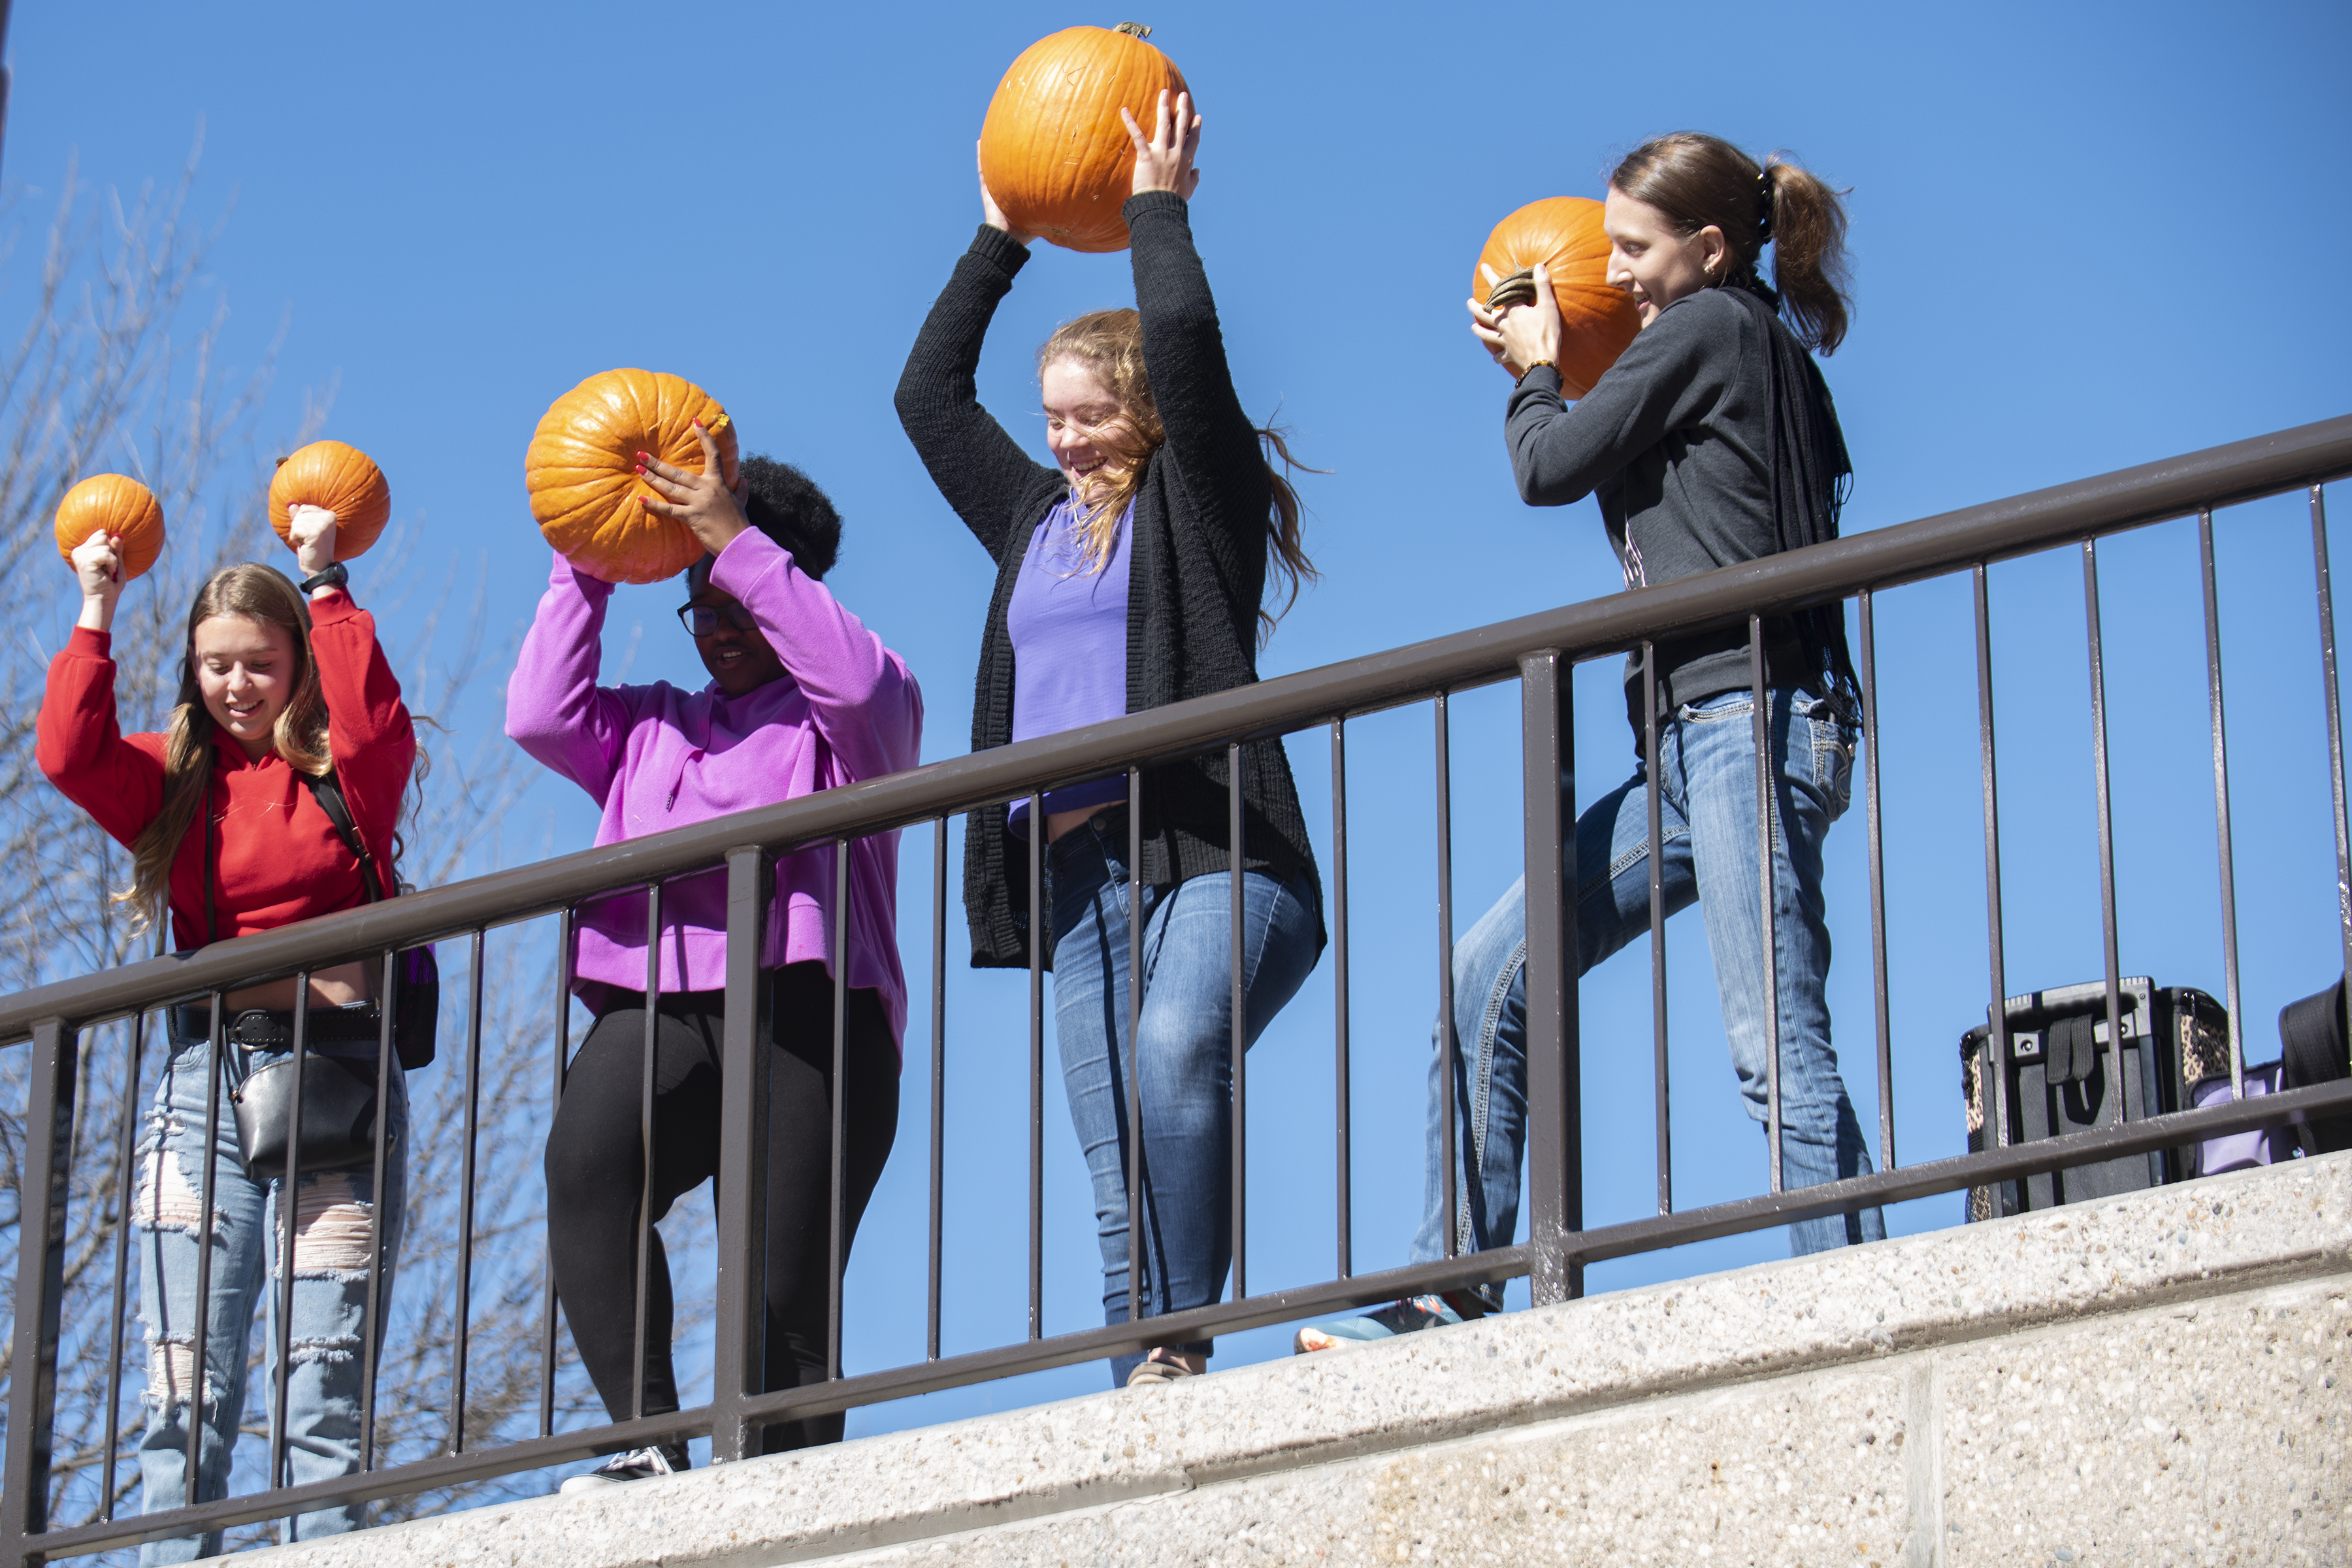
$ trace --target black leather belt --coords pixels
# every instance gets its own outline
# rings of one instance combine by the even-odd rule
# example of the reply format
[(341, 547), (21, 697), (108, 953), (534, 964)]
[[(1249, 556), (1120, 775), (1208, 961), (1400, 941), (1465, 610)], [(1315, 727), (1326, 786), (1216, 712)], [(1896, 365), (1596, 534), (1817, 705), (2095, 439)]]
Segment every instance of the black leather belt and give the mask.
[[(337, 1044), (375, 1044), (381, 1041), (381, 1018), (374, 1002), (339, 1006), (312, 1006), (307, 1021), (307, 1043), (312, 1047)], [(290, 1047), (293, 1039), (293, 1017), (290, 1011), (250, 1009), (229, 1015), (224, 1021), (224, 1037), (230, 1043), (255, 1047)], [(211, 1035), (211, 1009), (206, 1004), (185, 1004), (169, 1009), (169, 1030), (174, 1039), (205, 1040)]]

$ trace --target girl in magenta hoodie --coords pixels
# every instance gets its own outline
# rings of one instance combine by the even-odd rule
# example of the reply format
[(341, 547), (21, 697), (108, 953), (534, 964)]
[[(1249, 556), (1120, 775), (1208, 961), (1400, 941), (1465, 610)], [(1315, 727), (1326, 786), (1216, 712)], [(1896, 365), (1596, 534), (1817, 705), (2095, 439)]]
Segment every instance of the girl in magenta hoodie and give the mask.
[[(693, 693), (667, 685), (599, 687), (600, 634), (613, 586), (557, 558), (509, 690), (507, 732), (537, 760), (583, 787), (602, 806), (599, 847), (908, 768), (919, 763), (922, 699), (908, 667), (821, 584), (836, 553), (840, 521), (822, 491), (791, 466), (753, 456), (727, 477), (706, 433), (704, 474), (695, 476), (638, 453), (640, 470), (667, 500), (646, 506), (689, 525), (710, 553), (685, 574), (690, 599), (677, 611), (713, 679)], [(766, 1386), (771, 1392), (824, 1379), (826, 1363), (834, 963), (845, 963), (845, 1236), (852, 1236), (894, 1142), (907, 992), (895, 937), (896, 831), (853, 844), (845, 954), (831, 952), (835, 851), (813, 848), (781, 859), (760, 963), (772, 984), (767, 1206)], [(642, 893), (595, 900), (579, 910), (573, 974), (596, 1019), (572, 1062), (545, 1152), (550, 1254), (559, 1296), (583, 1359), (613, 1420), (635, 1415), (635, 1287), (643, 1170), (639, 1122), (646, 1003), (646, 901)], [(653, 1217), (717, 1172), (725, 949), (725, 871), (717, 870), (663, 888), (656, 1022)], [(670, 1359), (671, 1286), (659, 1237), (651, 1235), (643, 1414), (679, 1408)], [(635, 1449), (564, 1484), (567, 1490), (686, 1468), (679, 1445)], [(769, 1452), (839, 1440), (838, 1414), (767, 1427)]]

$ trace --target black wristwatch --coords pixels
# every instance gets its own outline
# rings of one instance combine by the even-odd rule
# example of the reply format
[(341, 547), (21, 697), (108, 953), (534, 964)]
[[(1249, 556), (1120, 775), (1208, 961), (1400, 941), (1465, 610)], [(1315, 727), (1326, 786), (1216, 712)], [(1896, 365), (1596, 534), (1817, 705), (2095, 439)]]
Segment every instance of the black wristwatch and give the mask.
[(323, 587), (344, 587), (348, 584), (349, 574), (345, 564), (340, 561), (334, 561), (322, 570), (302, 581), (299, 588), (306, 596)]

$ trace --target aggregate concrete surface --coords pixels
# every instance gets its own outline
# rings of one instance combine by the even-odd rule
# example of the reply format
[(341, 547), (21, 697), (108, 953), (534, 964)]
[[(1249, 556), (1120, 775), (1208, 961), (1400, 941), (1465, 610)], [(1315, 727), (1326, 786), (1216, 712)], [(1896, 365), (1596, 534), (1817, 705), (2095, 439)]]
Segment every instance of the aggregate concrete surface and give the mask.
[(843, 1563), (2352, 1563), (2352, 1154), (2341, 1154), (1504, 1316), (1401, 1339), (560, 1498), (497, 1505), (261, 1554), (269, 1568), (751, 1565), (833, 1559)]

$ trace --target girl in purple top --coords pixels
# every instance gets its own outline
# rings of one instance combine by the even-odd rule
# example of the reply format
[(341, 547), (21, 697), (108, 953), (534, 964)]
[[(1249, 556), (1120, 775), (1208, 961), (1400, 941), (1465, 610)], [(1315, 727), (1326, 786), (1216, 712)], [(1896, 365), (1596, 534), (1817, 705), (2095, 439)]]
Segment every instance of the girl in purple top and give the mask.
[[(974, 686), (973, 750), (1062, 731), (1249, 683), (1276, 611), (1313, 571), (1300, 544), (1298, 499), (1268, 455), (1286, 459), (1279, 437), (1253, 425), (1234, 386), (1213, 297), (1188, 221), (1200, 122), (1186, 97), (1161, 95), (1150, 136), (1129, 118), (1136, 159), (1127, 219), (1137, 308), (1083, 315), (1055, 331), (1036, 357), (1049, 465), (1034, 461), (978, 401), (974, 374), (992, 314), (1027, 259), (1026, 243), (982, 188), (983, 223), (922, 326), (896, 394), (902, 423), (940, 490), (998, 566)], [(1133, 821), (1124, 775), (1048, 792), (1036, 826), (1019, 808), (975, 816), (966, 835), (965, 900), (976, 967), (1025, 967), (1033, 946), (1054, 974), (1055, 1032), (1071, 1111), (1093, 1184), (1106, 1323), (1177, 1313), (1220, 1300), (1230, 1264), (1234, 948), (1241, 947), (1242, 1046), (1254, 1042), (1313, 968), (1323, 942), (1319, 881), (1297, 788), (1278, 739), (1242, 744), (1235, 780), (1224, 749), (1144, 769)], [(1146, 1329), (1111, 1367), (1115, 1383), (1160, 1384), (1204, 1371), (1213, 1342)], [(1030, 908), (1025, 870), (1035, 831), (1042, 831), (1043, 908)], [(1129, 1179), (1140, 1144), (1141, 1214), (1129, 1215)], [(1242, 801), (1240, 842), (1233, 841), (1230, 785)], [(1130, 996), (1129, 955), (1139, 944), (1141, 963)]]
[[(713, 680), (705, 689), (598, 686), (601, 628), (613, 587), (557, 557), (509, 691), (507, 732), (537, 759), (585, 789), (602, 805), (599, 847), (908, 768), (918, 763), (923, 704), (908, 668), (821, 584), (836, 553), (840, 521), (822, 491), (790, 465), (750, 457), (730, 487), (706, 433), (704, 473), (692, 475), (639, 453), (640, 471), (665, 498), (646, 510), (687, 522), (710, 553), (686, 574), (690, 598), (677, 612)], [(830, 952), (835, 851), (811, 848), (780, 860), (761, 962), (772, 984), (767, 1210), (766, 1388), (790, 1388), (824, 1377), (834, 963), (845, 963), (846, 1247), (895, 1139), (906, 987), (894, 933), (898, 835), (891, 831), (852, 846), (846, 952)], [(572, 1065), (546, 1150), (551, 1263), (566, 1320), (609, 1415), (633, 1415), (635, 1251), (643, 1173), (639, 1118), (646, 1005), (646, 902), (643, 893), (611, 897), (581, 908), (573, 973), (596, 1018)], [(664, 887), (656, 1016), (654, 1218), (717, 1171), (726, 942), (723, 870)], [(660, 1237), (651, 1233), (643, 1412), (650, 1416), (679, 1408), (668, 1348), (673, 1299)], [(566, 1490), (686, 1468), (682, 1444), (635, 1449), (564, 1484)], [(840, 1440), (838, 1414), (767, 1427), (767, 1452)]]

